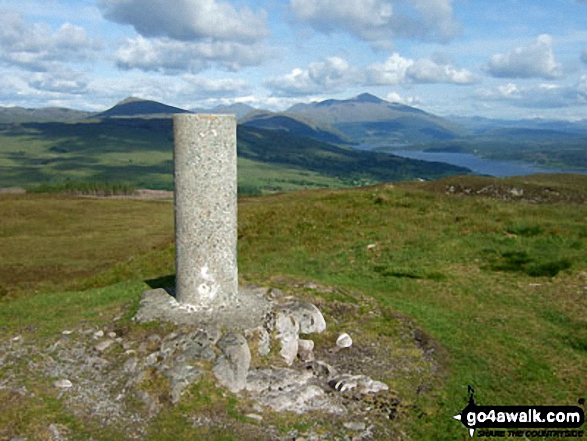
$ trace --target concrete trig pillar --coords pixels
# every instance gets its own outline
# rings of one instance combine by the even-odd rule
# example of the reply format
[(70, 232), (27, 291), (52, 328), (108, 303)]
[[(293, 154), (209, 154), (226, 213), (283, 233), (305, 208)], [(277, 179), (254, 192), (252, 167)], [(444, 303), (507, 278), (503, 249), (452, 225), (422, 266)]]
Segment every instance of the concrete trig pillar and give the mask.
[(232, 115), (212, 115), (180, 114), (174, 116), (174, 172), (175, 190), (174, 194), (175, 214), (176, 298), (179, 303), (201, 308), (229, 307), (237, 304), (238, 284), (237, 253), (237, 175), (236, 118)]

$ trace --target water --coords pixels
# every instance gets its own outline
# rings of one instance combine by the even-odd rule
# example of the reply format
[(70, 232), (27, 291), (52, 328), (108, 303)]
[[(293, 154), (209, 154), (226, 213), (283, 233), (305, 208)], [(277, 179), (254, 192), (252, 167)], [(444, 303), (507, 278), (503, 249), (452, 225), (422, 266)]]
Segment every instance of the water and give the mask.
[(540, 173), (574, 173), (587, 174), (587, 170), (575, 170), (537, 167), (531, 164), (519, 161), (494, 160), (481, 158), (473, 154), (467, 153), (432, 152), (409, 150), (394, 150), (389, 153), (402, 157), (433, 162), (442, 162), (459, 166), (466, 167), (472, 170), (474, 174), (487, 175), (498, 177), (519, 176)]

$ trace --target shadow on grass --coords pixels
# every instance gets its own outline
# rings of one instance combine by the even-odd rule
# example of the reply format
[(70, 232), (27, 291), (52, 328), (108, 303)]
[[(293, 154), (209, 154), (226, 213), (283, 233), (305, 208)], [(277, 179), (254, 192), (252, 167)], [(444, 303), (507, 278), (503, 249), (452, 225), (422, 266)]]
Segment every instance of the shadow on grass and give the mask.
[(157, 289), (162, 288), (168, 291), (175, 290), (175, 274), (169, 275), (160, 277), (153, 279), (145, 280), (145, 283), (152, 289)]

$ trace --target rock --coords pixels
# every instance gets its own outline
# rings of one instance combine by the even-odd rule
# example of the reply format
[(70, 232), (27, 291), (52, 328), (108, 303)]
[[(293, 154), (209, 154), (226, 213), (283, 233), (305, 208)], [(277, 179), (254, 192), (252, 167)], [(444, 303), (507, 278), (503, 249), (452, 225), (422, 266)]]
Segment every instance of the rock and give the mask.
[(282, 290), (276, 288), (272, 288), (269, 290), (269, 294), (271, 298), (276, 299), (280, 299), (284, 297), (284, 294)]
[(264, 357), (270, 353), (270, 335), (264, 327), (260, 326), (254, 329), (245, 331), (245, 336), (249, 342), (253, 343), (257, 347), (257, 351), (258, 355)]
[(365, 375), (361, 375), (341, 374), (330, 380), (328, 384), (334, 389), (340, 392), (344, 392), (356, 389), (357, 392), (361, 394), (373, 394), (390, 389), (387, 385), (381, 382), (373, 380)]
[(125, 361), (123, 368), (124, 372), (129, 373), (135, 373), (137, 371), (138, 363), (138, 359), (137, 357), (132, 357)]
[(63, 389), (68, 389), (72, 387), (73, 385), (71, 381), (66, 379), (60, 379), (62, 380), (57, 380), (54, 384), (55, 387)]
[(342, 425), (346, 428), (353, 431), (363, 431), (367, 428), (365, 423), (353, 422), (346, 422)]
[(136, 390), (136, 394), (141, 401), (142, 401), (146, 408), (147, 412), (151, 418), (158, 414), (160, 407), (159, 403), (156, 399), (146, 392), (141, 390)]
[(160, 352), (165, 358), (178, 352), (182, 353), (186, 359), (193, 360), (198, 360), (213, 361), (216, 355), (211, 346), (219, 339), (218, 330), (207, 332), (203, 330), (198, 330), (188, 334), (180, 335), (174, 333), (170, 334), (163, 339)]
[(336, 342), (336, 346), (341, 349), (351, 347), (353, 342), (351, 338), (347, 333), (343, 333), (337, 338)]
[(74, 332), (71, 330), (64, 330), (63, 332), (62, 330), (62, 335), (70, 335)]
[(254, 420), (258, 422), (262, 422), (263, 421), (263, 417), (257, 414), (251, 414), (253, 413), (245, 415), (246, 417)]
[(331, 378), (338, 374), (337, 373), (336, 369), (330, 365), (324, 362), (316, 360), (306, 365), (307, 369), (311, 371), (316, 376), (320, 378)]
[(275, 324), (275, 329), (277, 333), (276, 338), (280, 341), (281, 347), (280, 354), (288, 366), (292, 364), (298, 352), (298, 342), (299, 338), (298, 333), (299, 325), (294, 316), (286, 312), (281, 311), (277, 314)]
[(317, 333), (323, 332), (326, 328), (326, 323), (322, 314), (316, 306), (310, 303), (295, 302), (285, 305), (282, 309), (283, 312), (291, 314), (295, 318), (299, 325), (299, 332), (304, 334)]
[(248, 374), (246, 388), (252, 398), (257, 401), (260, 405), (269, 407), (278, 412), (291, 411), (299, 414), (314, 410), (321, 410), (331, 413), (343, 413), (344, 411), (339, 405), (332, 401), (322, 388), (314, 384), (314, 375), (308, 371), (299, 372), (289, 368), (255, 369)]
[(114, 342), (113, 340), (107, 339), (108, 340), (104, 340), (94, 346), (94, 349), (98, 352), (103, 352), (107, 350)]
[(314, 343), (312, 340), (298, 339), (298, 355), (299, 359), (303, 362), (310, 362), (314, 360), (314, 355), (313, 351), (314, 347)]
[(104, 335), (104, 331), (100, 330), (95, 332), (94, 331), (93, 337), (96, 339), (102, 338)]
[(177, 404), (180, 400), (182, 394), (189, 386), (200, 379), (203, 374), (203, 370), (199, 367), (193, 366), (186, 364), (180, 364), (175, 366), (166, 373), (170, 380), (171, 392), (171, 400), (173, 404)]
[(52, 436), (52, 440), (55, 441), (63, 441), (67, 439), (65, 435), (65, 429), (62, 428), (61, 431), (58, 425), (54, 424), (50, 424), (48, 428), (48, 430)]
[(115, 332), (110, 332), (107, 334), (109, 338), (114, 339), (116, 339), (117, 335)]
[(249, 369), (251, 358), (250, 351), (245, 338), (239, 333), (229, 332), (219, 340), (217, 345), (221, 350), (223, 355), (219, 357), (213, 369), (213, 373), (220, 384), (235, 393), (245, 388), (247, 381), (247, 374)]

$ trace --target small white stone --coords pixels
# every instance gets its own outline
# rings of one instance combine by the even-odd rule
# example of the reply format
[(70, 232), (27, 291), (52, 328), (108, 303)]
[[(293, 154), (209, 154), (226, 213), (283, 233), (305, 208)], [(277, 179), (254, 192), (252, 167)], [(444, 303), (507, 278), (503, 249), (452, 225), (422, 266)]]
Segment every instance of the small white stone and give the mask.
[(353, 342), (351, 338), (347, 333), (343, 333), (337, 338), (336, 343), (337, 347), (341, 348), (346, 348), (351, 347)]
[(115, 332), (109, 332), (108, 335), (109, 338), (114, 339), (118, 336), (117, 335)]
[(74, 332), (71, 330), (64, 330), (63, 332), (62, 330), (62, 335), (70, 335)]
[(104, 332), (101, 330), (98, 331), (93, 334), (94, 339), (95, 338), (100, 338), (104, 336)]
[(262, 422), (263, 418), (262, 416), (256, 414), (252, 414), (253, 413), (245, 415), (248, 418), (255, 420), (259, 422)]
[(104, 340), (94, 346), (94, 349), (99, 352), (102, 352), (109, 348), (114, 342), (113, 340)]
[(54, 386), (59, 388), (66, 389), (70, 388), (73, 386), (72, 382), (66, 379), (62, 379), (57, 381), (54, 383)]

